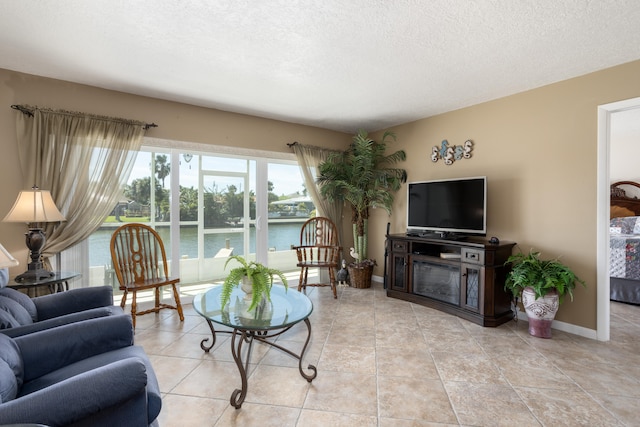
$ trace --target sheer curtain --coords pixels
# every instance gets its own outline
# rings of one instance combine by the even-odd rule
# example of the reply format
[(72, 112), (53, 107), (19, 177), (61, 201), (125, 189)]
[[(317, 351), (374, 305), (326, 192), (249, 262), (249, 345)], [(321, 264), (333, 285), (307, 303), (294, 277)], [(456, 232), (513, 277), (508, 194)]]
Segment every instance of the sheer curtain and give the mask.
[(316, 183), (319, 165), (326, 160), (328, 156), (333, 150), (324, 149), (319, 147), (304, 145), (296, 142), (291, 145), (301, 169), (306, 187), (315, 205), (322, 215), (332, 220), (336, 225), (338, 229), (340, 244), (343, 245), (342, 218), (342, 212), (343, 208), (342, 204), (330, 203), (320, 195), (320, 189)]
[(50, 191), (55, 202), (67, 221), (57, 224), (49, 223), (45, 224), (47, 240), (43, 250), (43, 257), (47, 258), (84, 240), (101, 225), (117, 203), (131, 171), (145, 131), (145, 123), (136, 121), (33, 107), (18, 107), (24, 114), (17, 114), (17, 139), (25, 189), (35, 185)]

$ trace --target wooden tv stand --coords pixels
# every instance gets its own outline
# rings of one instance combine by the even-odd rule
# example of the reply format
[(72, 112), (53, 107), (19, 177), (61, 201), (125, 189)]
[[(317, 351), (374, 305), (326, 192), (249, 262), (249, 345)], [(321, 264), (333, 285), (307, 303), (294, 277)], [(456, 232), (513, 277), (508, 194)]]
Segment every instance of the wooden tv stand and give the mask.
[(471, 237), (456, 240), (410, 236), (403, 234), (387, 235), (386, 247), (387, 253), (387, 296), (402, 299), (453, 314), (483, 326), (495, 327), (512, 319), (514, 315), (511, 309), (511, 297), (504, 289), (504, 283), (508, 269), (503, 265), (511, 254), (515, 242), (501, 242), (493, 245), (486, 239)]

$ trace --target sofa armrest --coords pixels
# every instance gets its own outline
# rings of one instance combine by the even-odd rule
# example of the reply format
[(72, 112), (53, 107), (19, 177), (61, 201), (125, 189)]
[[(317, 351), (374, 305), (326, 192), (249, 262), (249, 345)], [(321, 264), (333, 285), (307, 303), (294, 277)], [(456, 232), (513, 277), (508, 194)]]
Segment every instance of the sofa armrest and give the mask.
[(111, 306), (95, 308), (52, 318), (31, 324), (0, 330), (0, 332), (10, 337), (17, 337), (36, 332), (60, 326), (85, 320), (114, 315), (119, 315), (124, 313), (121, 306)]
[(117, 349), (133, 345), (133, 331), (131, 315), (123, 314), (92, 319), (61, 326), (13, 338), (21, 351), (24, 368), (24, 382), (28, 381), (83, 359)]
[(113, 305), (113, 288), (106, 286), (80, 288), (38, 297), (32, 299), (37, 309), (38, 321), (49, 319), (76, 312), (94, 308), (109, 306)]
[[(117, 417), (125, 417), (127, 424), (133, 426), (148, 425), (146, 403), (146, 386), (147, 378), (145, 363), (138, 358), (133, 357), (111, 363), (100, 368), (83, 373), (46, 388), (4, 403), (0, 404), (0, 423), (39, 423), (47, 425), (67, 425), (83, 422), (87, 425), (99, 425), (90, 421), (93, 416), (98, 417), (105, 421), (110, 412)], [(130, 408), (133, 404), (138, 410), (122, 411), (126, 402)], [(123, 425), (116, 422), (110, 425)]]

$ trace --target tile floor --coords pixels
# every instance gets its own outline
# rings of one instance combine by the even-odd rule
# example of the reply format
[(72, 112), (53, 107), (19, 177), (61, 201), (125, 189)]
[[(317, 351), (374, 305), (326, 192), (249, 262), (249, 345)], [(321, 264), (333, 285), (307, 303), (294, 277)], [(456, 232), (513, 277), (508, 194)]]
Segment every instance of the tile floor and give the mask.
[[(380, 426), (605, 426), (640, 425), (637, 409), (640, 404), (640, 307), (611, 303), (612, 341), (603, 343), (554, 330), (550, 341), (528, 336), (526, 322), (510, 322), (497, 328), (483, 328), (467, 321), (421, 306), (387, 297), (380, 283), (375, 283), (371, 289), (340, 288), (338, 300), (332, 299), (329, 288), (313, 288), (308, 293), (315, 306), (311, 316), (312, 340), (304, 362), (317, 365), (318, 377), (310, 384), (300, 376), (295, 359), (263, 344), (254, 346), (247, 396), (242, 408), (237, 410), (229, 405), (230, 394), (240, 385), (239, 375), (230, 353), (229, 334), (220, 334), (210, 354), (201, 350), (199, 342), (210, 335), (206, 322), (188, 304), (185, 319), (182, 324), (173, 311), (139, 317), (135, 343), (144, 346), (156, 370), (163, 395), (163, 408), (159, 419), (162, 427), (183, 426)], [(301, 348), (307, 334), (300, 325), (279, 338), (292, 348)]]

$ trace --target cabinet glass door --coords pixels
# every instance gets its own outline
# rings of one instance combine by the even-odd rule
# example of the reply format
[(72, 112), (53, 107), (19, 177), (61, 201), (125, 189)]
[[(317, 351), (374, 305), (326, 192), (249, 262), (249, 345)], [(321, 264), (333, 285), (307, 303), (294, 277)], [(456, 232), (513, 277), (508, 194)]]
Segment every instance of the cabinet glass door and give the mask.
[(392, 262), (391, 281), (390, 286), (392, 290), (407, 291), (406, 284), (406, 256), (403, 254), (400, 255), (396, 254), (392, 254), (393, 264)]
[(462, 291), (461, 293), (463, 298), (462, 303), (462, 307), (482, 314), (483, 299), (482, 290), (482, 279), (484, 272), (482, 267), (463, 265), (462, 268)]

